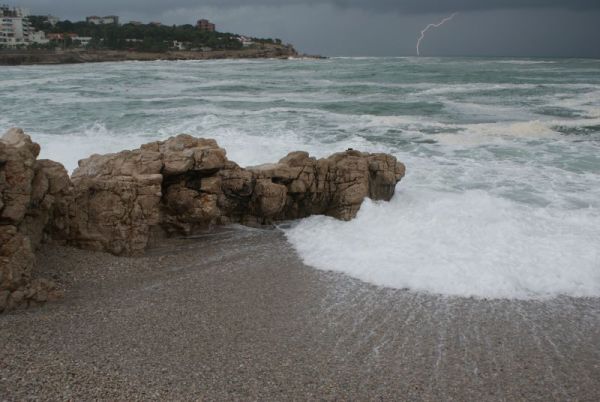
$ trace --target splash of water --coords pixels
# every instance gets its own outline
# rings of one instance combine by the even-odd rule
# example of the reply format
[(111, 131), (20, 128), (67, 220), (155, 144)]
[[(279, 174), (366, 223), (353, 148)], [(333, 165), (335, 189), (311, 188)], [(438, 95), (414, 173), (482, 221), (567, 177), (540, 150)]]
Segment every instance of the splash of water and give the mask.
[(439, 22), (437, 23), (428, 24), (421, 32), (420, 36), (418, 39), (416, 46), (417, 55), (420, 56), (420, 44), (421, 42), (424, 38), (427, 31), (432, 28), (437, 28), (441, 26), (447, 22), (453, 19), (458, 13), (453, 13), (453, 14), (445, 18)]

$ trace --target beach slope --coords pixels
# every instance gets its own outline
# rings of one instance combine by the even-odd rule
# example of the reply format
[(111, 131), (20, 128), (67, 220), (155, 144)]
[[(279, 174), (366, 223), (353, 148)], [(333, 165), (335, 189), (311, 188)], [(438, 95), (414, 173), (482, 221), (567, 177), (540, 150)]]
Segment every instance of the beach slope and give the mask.
[(600, 390), (600, 299), (561, 298), (543, 301), (480, 300), (442, 297), (374, 287), (339, 274), (318, 271), (304, 265), (279, 230), (261, 230), (234, 226), (186, 239), (169, 239), (134, 259), (46, 244), (37, 258), (45, 262), (43, 271), (67, 290), (63, 300), (34, 309), (15, 311), (0, 317), (0, 394), (5, 400), (42, 399), (89, 399), (147, 400), (151, 399), (270, 400), (310, 399), (364, 400), (380, 398), (384, 400), (597, 400)]

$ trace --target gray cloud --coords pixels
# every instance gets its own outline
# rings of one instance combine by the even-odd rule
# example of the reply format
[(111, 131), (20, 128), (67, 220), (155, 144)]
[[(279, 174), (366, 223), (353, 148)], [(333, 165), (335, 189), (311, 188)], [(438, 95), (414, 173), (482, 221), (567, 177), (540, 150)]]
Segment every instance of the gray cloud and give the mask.
[(38, 8), (46, 10), (51, 8), (57, 11), (71, 14), (91, 12), (103, 13), (123, 11), (150, 13), (160, 13), (171, 9), (182, 8), (196, 8), (200, 6), (230, 7), (253, 6), (268, 6), (277, 7), (293, 5), (308, 5), (312, 6), (329, 4), (342, 8), (354, 8), (377, 12), (392, 11), (412, 13), (435, 13), (451, 11), (472, 11), (506, 9), (541, 8), (588, 9), (600, 9), (600, 1), (596, 0), (434, 0), (205, 0), (201, 2), (194, 0), (173, 0), (169, 1), (159, 0), (107, 0), (99, 2), (90, 2), (78, 0), (24, 0), (19, 3), (33, 9)]
[(414, 46), (419, 32), (426, 24), (436, 21), (448, 13), (456, 11), (462, 13), (452, 23), (429, 33), (421, 48), (424, 55), (483, 55), (600, 57), (600, 50), (595, 39), (600, 37), (600, 0), (269, 0), (110, 0), (96, 1), (70, 0), (12, 0), (38, 14), (49, 13), (72, 20), (81, 20), (87, 15), (118, 14), (123, 20), (158, 21), (168, 24), (194, 23), (200, 16), (216, 21), (219, 30), (263, 37), (277, 37), (294, 44), (300, 51), (329, 55), (368, 56), (402, 56), (415, 54)]

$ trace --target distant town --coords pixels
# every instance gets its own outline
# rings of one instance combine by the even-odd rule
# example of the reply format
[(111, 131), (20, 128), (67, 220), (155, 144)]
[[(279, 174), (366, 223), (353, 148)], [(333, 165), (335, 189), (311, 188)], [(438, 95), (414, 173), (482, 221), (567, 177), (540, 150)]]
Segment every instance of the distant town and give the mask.
[(138, 21), (132, 21), (122, 24), (119, 17), (115, 15), (99, 16), (89, 16), (83, 21), (73, 22), (50, 15), (32, 15), (27, 9), (2, 5), (0, 9), (0, 49), (23, 50), (43, 49), (48, 50), (86, 49), (91, 50), (122, 50), (152, 52), (183, 51), (195, 51), (206, 52), (222, 50), (240, 50), (246, 48), (256, 48), (269, 44), (282, 45), (281, 39), (260, 39), (235, 34), (218, 32), (215, 24), (207, 19), (198, 19), (195, 25), (164, 25), (160, 22), (143, 23)]

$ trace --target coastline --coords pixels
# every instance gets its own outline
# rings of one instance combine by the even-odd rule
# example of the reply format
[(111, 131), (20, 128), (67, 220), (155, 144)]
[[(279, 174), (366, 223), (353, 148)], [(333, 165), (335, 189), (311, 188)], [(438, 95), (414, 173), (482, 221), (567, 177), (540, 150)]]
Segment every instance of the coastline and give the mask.
[[(559, 63), (555, 66), (488, 60), (483, 82), (469, 83), (481, 67), (467, 61), (434, 61), (428, 68), (414, 68), (414, 60), (287, 62), (277, 60), (250, 62), (168, 62), (2, 68), (6, 122), (35, 128), (47, 158), (78, 166), (68, 161), (133, 147), (184, 131), (217, 136), (233, 161), (252, 167), (297, 148), (319, 155), (346, 149), (387, 150), (407, 162), (411, 172), (392, 203), (367, 203), (357, 220), (345, 224), (314, 217), (285, 232), (225, 225), (185, 238), (160, 239), (149, 232), (149, 246), (134, 258), (63, 247), (56, 243), (43, 244), (26, 279), (40, 277), (56, 282), (62, 299), (39, 306), (49, 293), (42, 290), (28, 299), (37, 307), (0, 314), (0, 395), (7, 400), (378, 400), (444, 400), (597, 400), (600, 390), (600, 298), (597, 290), (586, 297), (521, 300), (447, 297), (368, 285), (343, 274), (316, 270), (301, 261), (313, 254), (350, 267), (352, 263), (399, 278), (422, 274), (427, 282), (477, 286), (481, 277), (492, 290), (500, 289), (503, 277), (535, 295), (541, 286), (561, 294), (575, 294), (574, 286), (597, 285), (598, 177), (594, 162), (600, 151), (593, 106), (600, 93), (594, 90), (594, 67), (588, 62)], [(66, 221), (91, 208), (70, 208), (61, 188), (71, 178), (58, 163), (25, 157), (22, 170), (6, 169), (16, 158), (0, 158), (0, 178), (17, 177), (1, 190), (0, 205), (31, 206), (22, 221), (13, 207), (11, 222), (36, 245), (44, 234), (60, 241)], [(130, 236), (127, 217), (134, 211), (131, 193), (149, 195), (152, 186), (125, 187), (130, 179), (111, 169), (110, 179), (79, 187), (84, 202), (94, 193), (94, 217), (112, 213), (110, 228)], [(173, 173), (160, 190), (194, 189), (162, 200), (183, 200), (217, 191), (213, 179), (188, 172), (182, 175)], [(278, 205), (275, 195), (244, 209), (252, 216)], [(189, 169), (177, 153), (159, 154), (179, 171)], [(0, 254), (0, 276), (11, 279), (13, 263)], [(172, 204), (167, 225), (187, 224)], [(355, 271), (312, 260), (311, 264), (358, 276)], [(213, 176), (206, 153), (193, 164)], [(132, 159), (121, 158), (113, 163), (132, 173)], [(384, 285), (410, 288), (412, 284), (383, 281)], [(76, 228), (88, 228), (90, 220), (77, 219)], [(528, 100), (513, 106), (515, 92)], [(436, 100), (414, 105), (426, 96)], [(113, 207), (123, 203), (125, 215)], [(121, 203), (111, 193), (124, 195)]]
[(43, 65), (89, 63), (106, 62), (131, 61), (182, 60), (204, 60), (227, 59), (286, 59), (292, 57), (321, 58), (317, 56), (300, 55), (293, 47), (270, 45), (262, 48), (251, 49), (212, 51), (207, 52), (197, 51), (171, 51), (160, 53), (129, 51), (107, 50), (77, 50), (55, 51), (32, 50), (14, 51), (0, 51), (0, 65), (8, 66), (29, 65)]
[(64, 300), (33, 309), (14, 311), (0, 317), (0, 355), (0, 392), (7, 400), (39, 397), (43, 399), (252, 399), (273, 400), (314, 399), (337, 400), (396, 399), (399, 394), (406, 399), (437, 400), (592, 400), (600, 393), (600, 351), (597, 344), (600, 334), (600, 298), (560, 298), (543, 301), (482, 300), (444, 297), (375, 287), (336, 273), (315, 270), (303, 264), (281, 231), (229, 226), (191, 238), (170, 239), (154, 246), (136, 259), (45, 244), (38, 257), (45, 261), (43, 271), (67, 289)]

